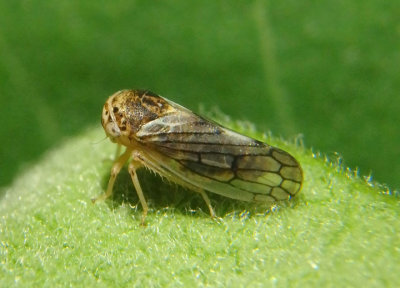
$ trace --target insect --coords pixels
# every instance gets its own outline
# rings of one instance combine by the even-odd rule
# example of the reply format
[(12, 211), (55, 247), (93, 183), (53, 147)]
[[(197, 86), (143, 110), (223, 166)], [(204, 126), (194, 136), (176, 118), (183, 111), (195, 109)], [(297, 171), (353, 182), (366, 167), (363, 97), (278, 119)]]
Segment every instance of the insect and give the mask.
[(178, 184), (200, 193), (208, 206), (211, 216), (216, 217), (206, 191), (239, 200), (254, 202), (269, 202), (288, 199), (296, 195), (301, 189), (303, 178), (302, 170), (296, 159), (286, 152), (254, 139), (242, 135), (201, 117), (187, 109), (173, 102), (146, 90), (122, 90), (109, 97), (103, 108), (101, 122), (107, 136), (113, 142), (126, 147), (125, 152), (116, 159), (111, 170), (111, 174), (105, 194), (94, 200), (105, 199), (112, 195), (113, 186), (118, 173), (126, 162), (131, 159), (128, 169), (143, 209), (142, 224), (147, 214), (148, 207), (137, 176), (136, 170), (142, 167), (146, 167)]

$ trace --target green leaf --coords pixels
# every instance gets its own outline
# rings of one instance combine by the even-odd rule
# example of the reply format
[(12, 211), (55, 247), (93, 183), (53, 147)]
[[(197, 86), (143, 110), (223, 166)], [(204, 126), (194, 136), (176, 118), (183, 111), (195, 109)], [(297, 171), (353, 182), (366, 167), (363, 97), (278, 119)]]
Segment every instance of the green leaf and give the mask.
[[(207, 208), (198, 195), (183, 189), (145, 170), (140, 173), (142, 187), (151, 209), (145, 227), (140, 226), (141, 207), (125, 168), (117, 178), (113, 199), (93, 205), (90, 199), (102, 193), (107, 183), (115, 147), (108, 141), (97, 142), (105, 135), (97, 127), (76, 138), (66, 141), (62, 147), (49, 152), (37, 163), (16, 179), (0, 202), (0, 278), (2, 287), (21, 286), (142, 286), (194, 286), (229, 287), (236, 286), (259, 287), (276, 285), (283, 286), (399, 286), (400, 233), (399, 214), (399, 199), (383, 187), (365, 181), (337, 163), (325, 160), (303, 147), (250, 131), (253, 136), (289, 151), (300, 161), (304, 170), (305, 179), (302, 191), (298, 197), (267, 209), (209, 194), (217, 213), (221, 217), (220, 221), (212, 220), (207, 213)], [(239, 123), (236, 128), (250, 130)]]

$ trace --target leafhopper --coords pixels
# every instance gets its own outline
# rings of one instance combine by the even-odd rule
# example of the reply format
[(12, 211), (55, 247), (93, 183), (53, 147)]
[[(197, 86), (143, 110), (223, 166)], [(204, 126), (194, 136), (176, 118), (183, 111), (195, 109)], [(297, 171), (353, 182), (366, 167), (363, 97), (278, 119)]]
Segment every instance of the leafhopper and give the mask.
[(270, 202), (290, 199), (300, 191), (303, 179), (303, 172), (297, 160), (288, 153), (280, 149), (238, 133), (203, 118), (189, 110), (148, 90), (122, 90), (110, 96), (103, 107), (101, 123), (108, 138), (113, 142), (126, 147), (125, 151), (115, 161), (111, 170), (111, 174), (105, 194), (94, 200), (105, 199), (112, 195), (113, 187), (116, 177), (125, 163), (130, 160), (128, 169), (143, 209), (142, 223), (148, 213), (148, 207), (136, 173), (137, 169), (146, 167), (178, 184), (200, 193), (208, 206), (211, 216), (216, 217), (206, 191), (239, 200), (253, 202)]

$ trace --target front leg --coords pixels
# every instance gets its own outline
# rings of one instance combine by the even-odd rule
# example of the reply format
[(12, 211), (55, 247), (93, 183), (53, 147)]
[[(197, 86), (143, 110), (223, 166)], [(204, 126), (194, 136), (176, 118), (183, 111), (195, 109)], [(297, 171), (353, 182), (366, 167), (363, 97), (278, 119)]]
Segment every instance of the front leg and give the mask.
[(92, 201), (94, 203), (100, 200), (104, 200), (111, 196), (113, 192), (113, 188), (115, 180), (121, 169), (131, 156), (132, 150), (128, 149), (126, 149), (126, 150), (114, 163), (111, 170), (111, 173), (107, 188), (106, 193), (103, 194), (96, 198), (93, 198)]

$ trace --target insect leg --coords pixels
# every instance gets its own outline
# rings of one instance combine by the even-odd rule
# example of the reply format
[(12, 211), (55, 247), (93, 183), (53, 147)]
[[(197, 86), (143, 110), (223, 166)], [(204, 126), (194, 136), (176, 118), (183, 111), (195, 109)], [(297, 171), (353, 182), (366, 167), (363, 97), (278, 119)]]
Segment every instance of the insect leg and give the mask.
[(198, 190), (201, 195), (206, 203), (209, 209), (211, 217), (214, 218), (216, 218), (216, 215), (211, 205), (210, 198), (209, 200), (208, 196), (204, 190), (200, 189)]
[(117, 159), (120, 155), (121, 151), (121, 147), (122, 145), (121, 144), (117, 144), (117, 147), (114, 159)]
[(132, 150), (128, 149), (114, 162), (114, 163), (111, 170), (111, 173), (106, 192), (100, 196), (91, 200), (94, 203), (100, 200), (104, 200), (111, 196), (112, 195), (114, 183), (117, 176), (123, 166), (127, 161), (130, 158)]
[(132, 160), (128, 168), (130, 174), (135, 188), (141, 203), (143, 210), (143, 214), (141, 222), (143, 226), (148, 210), (148, 206), (145, 199), (144, 195), (139, 182), (136, 171), (140, 166), (142, 166), (139, 161)]
[[(166, 169), (155, 163), (150, 157), (145, 157), (147, 156), (138, 152), (137, 153), (133, 152), (133, 158), (137, 160), (138, 164), (141, 165), (140, 163), (145, 166), (157, 173), (171, 179), (171, 178), (174, 179), (174, 175), (172, 174)], [(216, 218), (216, 215), (213, 209), (210, 201), (205, 191), (202, 189), (190, 184), (190, 183), (183, 181), (178, 181), (180, 180), (175, 178), (175, 182), (176, 182), (185, 187), (188, 187), (193, 190), (201, 194), (202, 197), (206, 203), (209, 209), (212, 218)]]

